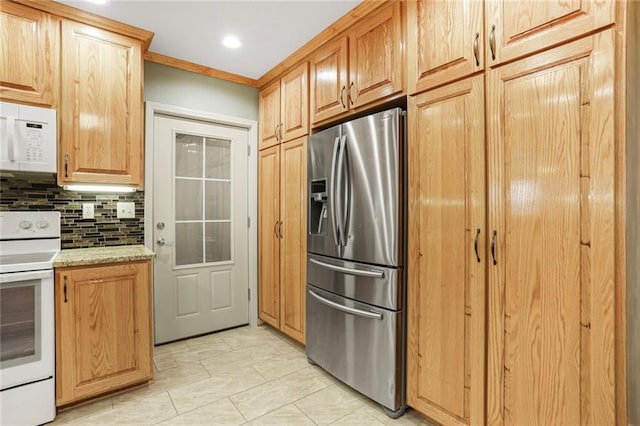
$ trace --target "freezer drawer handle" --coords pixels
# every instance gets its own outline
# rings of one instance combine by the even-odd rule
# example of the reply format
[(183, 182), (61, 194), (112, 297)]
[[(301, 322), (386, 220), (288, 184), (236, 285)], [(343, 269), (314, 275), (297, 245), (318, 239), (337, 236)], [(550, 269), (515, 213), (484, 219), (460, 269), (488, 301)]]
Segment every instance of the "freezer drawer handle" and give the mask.
[(329, 300), (317, 294), (311, 290), (309, 290), (310, 295), (312, 296), (320, 302), (333, 308), (346, 313), (367, 318), (381, 320), (383, 319), (383, 315), (380, 313), (369, 311), (365, 311), (345, 306)]
[(359, 270), (338, 266), (319, 261), (310, 257), (310, 262), (323, 267), (336, 271), (351, 275), (362, 276), (367, 277), (378, 278), (383, 279), (385, 276), (384, 271), (370, 270)]

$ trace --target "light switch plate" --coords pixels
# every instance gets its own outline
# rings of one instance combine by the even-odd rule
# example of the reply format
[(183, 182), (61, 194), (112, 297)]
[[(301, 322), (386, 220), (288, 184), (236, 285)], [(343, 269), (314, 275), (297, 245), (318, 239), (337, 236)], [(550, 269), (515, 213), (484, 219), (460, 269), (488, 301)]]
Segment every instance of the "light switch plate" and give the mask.
[(94, 219), (94, 203), (82, 203), (82, 215), (83, 219)]
[(135, 218), (135, 203), (133, 202), (117, 202), (117, 218)]

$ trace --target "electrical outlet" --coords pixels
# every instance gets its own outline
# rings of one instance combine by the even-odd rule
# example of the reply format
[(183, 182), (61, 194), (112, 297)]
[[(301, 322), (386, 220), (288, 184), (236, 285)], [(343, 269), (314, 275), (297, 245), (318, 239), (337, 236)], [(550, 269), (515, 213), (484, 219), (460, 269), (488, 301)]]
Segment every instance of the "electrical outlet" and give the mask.
[(94, 219), (94, 203), (82, 203), (82, 215), (83, 219)]
[(117, 202), (117, 218), (135, 218), (135, 203), (133, 202)]

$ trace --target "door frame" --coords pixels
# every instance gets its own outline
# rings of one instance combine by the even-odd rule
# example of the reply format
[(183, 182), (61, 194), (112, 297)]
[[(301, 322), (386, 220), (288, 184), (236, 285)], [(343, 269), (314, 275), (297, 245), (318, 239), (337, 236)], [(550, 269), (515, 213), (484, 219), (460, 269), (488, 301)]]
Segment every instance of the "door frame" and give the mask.
[(153, 180), (154, 168), (154, 116), (160, 114), (178, 118), (192, 119), (212, 124), (231, 126), (247, 130), (249, 148), (247, 178), (247, 202), (249, 221), (248, 240), (248, 266), (249, 288), (251, 296), (249, 303), (249, 327), (255, 327), (258, 323), (258, 303), (257, 276), (258, 272), (257, 241), (257, 179), (258, 125), (257, 121), (171, 105), (149, 101), (145, 101), (145, 157), (144, 188), (145, 192), (144, 211), (144, 245), (153, 251), (153, 198), (154, 184)]

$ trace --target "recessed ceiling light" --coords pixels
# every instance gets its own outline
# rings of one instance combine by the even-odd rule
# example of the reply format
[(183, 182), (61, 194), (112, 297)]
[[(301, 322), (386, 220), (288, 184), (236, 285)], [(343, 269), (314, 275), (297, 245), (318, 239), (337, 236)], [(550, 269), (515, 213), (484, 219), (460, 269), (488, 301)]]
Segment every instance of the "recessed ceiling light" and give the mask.
[(232, 35), (227, 35), (222, 41), (223, 45), (227, 47), (228, 48), (235, 49), (241, 47), (242, 45), (241, 41), (236, 36)]

